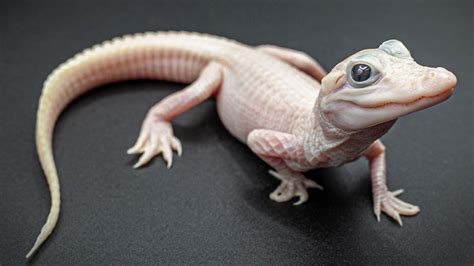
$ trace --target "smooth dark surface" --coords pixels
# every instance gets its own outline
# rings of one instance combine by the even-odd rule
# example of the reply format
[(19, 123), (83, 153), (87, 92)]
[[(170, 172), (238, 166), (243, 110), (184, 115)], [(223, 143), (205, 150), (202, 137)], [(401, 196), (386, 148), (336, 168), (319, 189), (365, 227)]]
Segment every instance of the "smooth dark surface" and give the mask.
[(130, 81), (103, 87), (78, 99), (60, 117), (54, 139), (54, 148), (62, 189), (62, 211), (55, 231), (32, 262), (45, 265), (84, 264), (226, 263), (241, 264), (311, 264), (348, 263), (355, 264), (458, 263), (470, 265), (474, 264), (473, 85), (473, 6), (471, 1), (387, 1), (379, 4), (366, 1), (320, 3), (291, 1), (237, 2), (232, 1), (188, 3), (180, 1), (166, 3), (138, 1), (55, 1), (0, 1), (0, 139), (0, 265), (22, 264), (48, 214), (50, 201), (48, 190), (35, 153), (34, 134), (36, 110), (42, 83), (51, 70), (77, 52), (94, 44), (123, 34), (155, 30), (183, 30), (204, 32), (226, 36), (253, 45), (270, 43), (302, 50), (316, 58), (327, 70), (355, 51), (376, 46), (387, 39), (396, 38), (404, 42), (420, 64), (445, 67), (457, 75), (459, 82), (454, 94), (446, 103), (401, 119), (383, 139), (387, 147), (388, 185), (392, 190), (405, 188), (402, 199), (421, 206), (421, 213), (413, 218), (403, 218), (404, 226), (400, 227), (384, 215), (379, 224), (373, 216), (368, 166), (365, 160), (359, 160), (343, 167), (313, 171), (307, 174), (324, 186), (326, 191), (310, 191), (310, 201), (300, 207), (272, 202), (267, 196), (279, 183), (267, 173), (268, 167), (226, 131), (217, 116), (214, 101), (209, 101), (174, 120), (175, 133), (183, 141), (184, 153), (168, 171), (160, 158), (144, 169), (132, 170), (136, 158), (124, 153), (134, 142), (144, 115), (151, 105), (184, 86), (158, 81)]

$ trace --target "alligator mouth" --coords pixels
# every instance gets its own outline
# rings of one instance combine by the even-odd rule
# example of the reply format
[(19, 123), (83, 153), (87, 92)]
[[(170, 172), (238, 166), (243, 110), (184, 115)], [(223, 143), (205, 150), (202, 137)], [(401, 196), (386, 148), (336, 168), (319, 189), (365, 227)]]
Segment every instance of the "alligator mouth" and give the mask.
[(326, 111), (328, 115), (332, 117), (334, 125), (343, 129), (350, 130), (357, 130), (371, 127), (409, 114), (430, 107), (446, 100), (452, 95), (453, 88), (449, 88), (438, 94), (431, 96), (426, 96), (405, 102), (389, 102), (375, 106), (362, 106), (350, 101), (340, 100), (332, 102), (326, 106)]
[(449, 98), (452, 94), (454, 87), (452, 87), (442, 92), (432, 96), (422, 96), (413, 100), (406, 102), (387, 102), (382, 104), (376, 105), (367, 106), (359, 105), (355, 103), (351, 103), (355, 105), (356, 105), (361, 108), (365, 108), (369, 109), (389, 107), (398, 107), (396, 106), (404, 107), (408, 107), (419, 106), (422, 108), (426, 108), (434, 105), (444, 101)]

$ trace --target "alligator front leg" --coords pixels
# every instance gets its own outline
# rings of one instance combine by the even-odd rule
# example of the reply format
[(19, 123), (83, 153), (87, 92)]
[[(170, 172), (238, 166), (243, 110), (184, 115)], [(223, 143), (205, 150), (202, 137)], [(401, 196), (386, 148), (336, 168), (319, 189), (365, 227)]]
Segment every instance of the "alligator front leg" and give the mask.
[(247, 139), (247, 143), (254, 153), (255, 153), (268, 164), (273, 167), (277, 172), (270, 170), (270, 174), (281, 180), (281, 184), (274, 192), (269, 195), (271, 199), (278, 202), (284, 202), (299, 196), (299, 200), (293, 204), (298, 205), (307, 201), (308, 197), (307, 188), (315, 188), (324, 189), (314, 181), (306, 178), (303, 174), (288, 167), (285, 161), (291, 161), (296, 162), (304, 160), (304, 152), (302, 142), (295, 135), (269, 130), (258, 129), (260, 130), (253, 130), (249, 135)]
[(405, 202), (397, 198), (397, 196), (404, 192), (402, 189), (392, 192), (388, 191), (386, 184), (386, 172), (385, 151), (385, 147), (380, 140), (376, 140), (369, 148), (365, 155), (369, 162), (371, 173), (372, 188), (373, 196), (374, 212), (379, 222), (381, 210), (397, 221), (402, 226), (402, 221), (399, 215), (411, 216), (415, 215), (420, 211), (419, 207)]
[(216, 63), (211, 63), (203, 69), (198, 79), (192, 84), (186, 88), (167, 97), (151, 108), (143, 122), (139, 136), (134, 146), (127, 151), (128, 154), (134, 154), (143, 153), (138, 161), (134, 166), (135, 169), (146, 164), (161, 151), (169, 169), (172, 164), (172, 148), (181, 156), (182, 149), (180, 141), (174, 135), (170, 122), (173, 118), (199, 104), (208, 98), (219, 89), (223, 78), (222, 67)]

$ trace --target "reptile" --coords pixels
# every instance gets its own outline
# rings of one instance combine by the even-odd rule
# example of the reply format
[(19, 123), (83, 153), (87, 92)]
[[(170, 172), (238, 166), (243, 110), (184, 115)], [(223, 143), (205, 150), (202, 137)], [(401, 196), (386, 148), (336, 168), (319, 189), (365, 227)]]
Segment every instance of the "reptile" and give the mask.
[(337, 166), (364, 157), (368, 159), (371, 175), (374, 214), (379, 222), (381, 213), (386, 214), (402, 225), (401, 216), (414, 216), (420, 211), (419, 207), (397, 198), (404, 190), (389, 191), (386, 184), (385, 147), (379, 138), (387, 132), (399, 117), (435, 105), (449, 98), (457, 81), (454, 74), (442, 67), (432, 68), (417, 64), (406, 47), (398, 40), (386, 40), (378, 48), (359, 51), (340, 62), (328, 74), (318, 62), (303, 52), (272, 45), (250, 46), (222, 37), (190, 32), (148, 32), (119, 37), (85, 50), (58, 66), (44, 82), (37, 113), (36, 134), (37, 153), (50, 190), (51, 207), (47, 220), (27, 257), (31, 257), (48, 237), (57, 223), (60, 209), (60, 187), (52, 149), (52, 137), (55, 123), (62, 110), (74, 99), (94, 88), (109, 83), (132, 79), (156, 79), (188, 84), (184, 89), (169, 95), (151, 108), (144, 119), (137, 141), (127, 152), (141, 155), (134, 168), (143, 166), (160, 153), (170, 168), (172, 164), (173, 153), (182, 154), (181, 142), (174, 136), (171, 124), (172, 119), (209, 98), (215, 97), (218, 114), (226, 129), (272, 168), (269, 173), (282, 182), (269, 196), (272, 201), (285, 202), (297, 197), (296, 206), (308, 200), (308, 188), (324, 189), (318, 183), (304, 176), (303, 172), (315, 168)]

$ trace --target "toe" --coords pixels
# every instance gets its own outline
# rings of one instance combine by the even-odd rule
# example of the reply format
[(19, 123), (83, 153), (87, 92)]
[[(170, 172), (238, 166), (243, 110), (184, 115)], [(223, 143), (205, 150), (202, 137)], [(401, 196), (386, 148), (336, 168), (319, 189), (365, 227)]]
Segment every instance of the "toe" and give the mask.
[(389, 193), (393, 196), (396, 197), (402, 194), (404, 191), (403, 189), (399, 189), (397, 190)]
[(378, 223), (379, 221), (380, 223), (380, 211), (376, 212), (374, 212)]
[(270, 174), (276, 178), (282, 181), (284, 180), (283, 176), (282, 176), (277, 172), (273, 170), (270, 170), (268, 171), (269, 173)]
[(292, 193), (288, 192), (284, 192), (279, 195), (277, 195), (277, 200), (275, 201), (282, 202), (286, 202), (293, 198), (293, 197)]
[(392, 206), (388, 204), (384, 204), (384, 205), (383, 209), (385, 213), (391, 217), (396, 221), (398, 222), (401, 227), (403, 225), (402, 222), (400, 215)]
[(303, 198), (305, 197), (299, 197), (299, 200), (296, 202), (292, 204), (295, 206), (297, 206), (302, 204), (306, 202), (308, 198), (309, 197)]
[(270, 199), (271, 199), (278, 202), (279, 197), (283, 192), (283, 191), (285, 188), (284, 184), (282, 182), (270, 195)]
[(182, 154), (182, 147), (181, 143), (179, 139), (175, 137), (172, 137), (171, 144), (172, 148), (177, 152), (178, 156), (181, 156)]
[(294, 195), (294, 184), (287, 182), (282, 182), (278, 188), (272, 193), (270, 194), (270, 198), (275, 201), (280, 202), (285, 202), (291, 199)]
[(152, 137), (150, 141), (150, 144), (146, 147), (144, 152), (137, 163), (134, 166), (134, 168), (138, 168), (146, 164), (159, 152), (158, 150), (158, 146), (157, 139), (153, 137)]
[(295, 195), (300, 197), (298, 201), (294, 203), (295, 206), (300, 205), (308, 200), (308, 194), (306, 188), (301, 185), (297, 187), (297, 191)]
[(167, 168), (169, 169), (172, 165), (172, 151), (169, 142), (165, 140), (162, 140), (161, 144), (160, 144), (162, 152), (163, 152), (163, 158), (167, 164)]
[(400, 214), (408, 216), (412, 216), (416, 214), (420, 211), (419, 207), (405, 202), (397, 198), (392, 198), (391, 201), (393, 206)]
[(143, 148), (149, 136), (149, 132), (145, 127), (140, 133), (140, 134), (135, 144), (130, 148), (127, 151), (128, 154), (135, 154), (143, 152), (144, 148)]
[(306, 178), (305, 177), (304, 184), (307, 188), (316, 188), (322, 190), (324, 190), (324, 188), (316, 182), (313, 180)]

